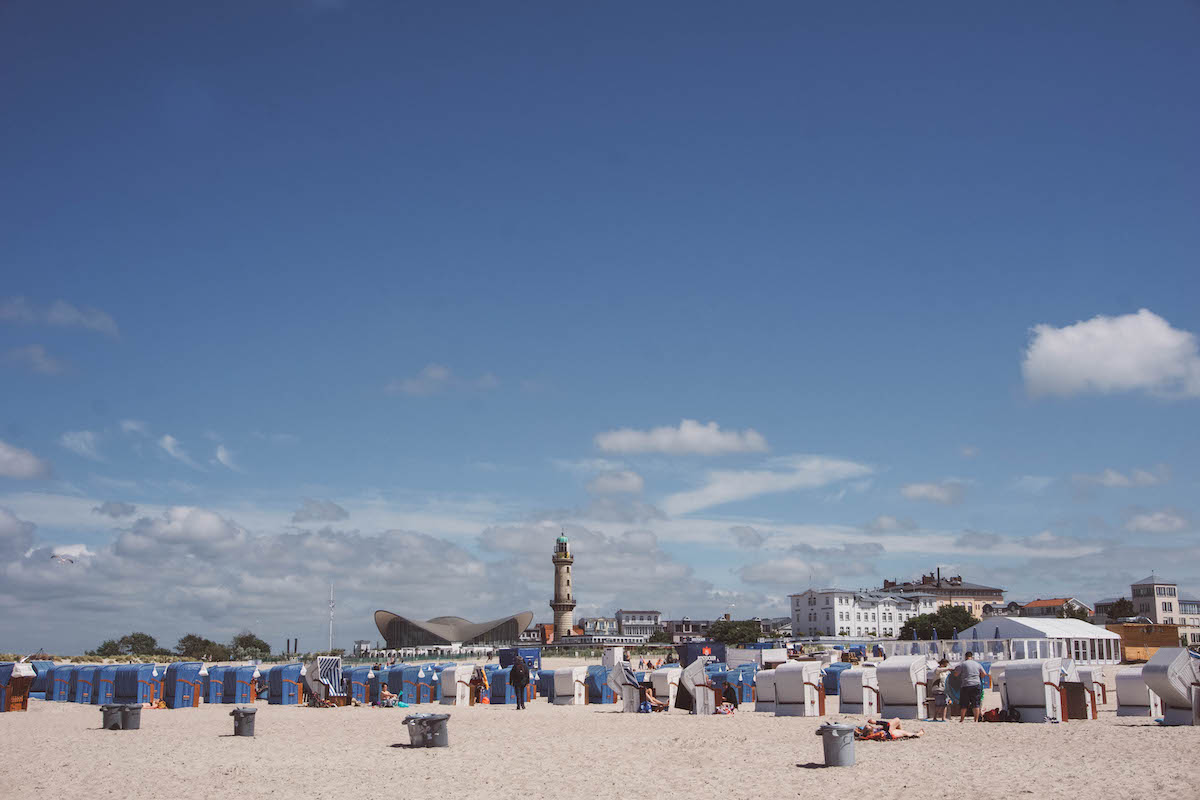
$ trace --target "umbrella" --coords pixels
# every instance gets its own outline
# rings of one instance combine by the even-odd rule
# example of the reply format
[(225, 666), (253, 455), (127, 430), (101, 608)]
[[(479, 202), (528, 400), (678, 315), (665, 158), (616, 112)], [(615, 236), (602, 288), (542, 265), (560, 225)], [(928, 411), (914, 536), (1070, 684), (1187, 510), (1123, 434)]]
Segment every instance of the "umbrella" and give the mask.
[(937, 641), (938, 639), (938, 635), (936, 627), (932, 629), (932, 641)]
[(915, 628), (915, 626), (912, 630), (912, 639), (913, 641), (917, 641), (917, 632)]
[(954, 641), (959, 639), (959, 634), (957, 628), (955, 628), (953, 633), (953, 637)]
[(994, 635), (994, 639), (998, 640), (1001, 638), (1000, 633), (999, 627), (997, 625), (995, 628)]

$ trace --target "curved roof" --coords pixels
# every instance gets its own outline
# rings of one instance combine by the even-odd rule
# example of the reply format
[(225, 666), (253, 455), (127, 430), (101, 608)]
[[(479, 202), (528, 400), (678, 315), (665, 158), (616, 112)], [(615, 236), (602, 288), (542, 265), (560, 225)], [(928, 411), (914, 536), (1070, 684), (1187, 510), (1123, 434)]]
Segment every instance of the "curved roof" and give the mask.
[(458, 616), (441, 616), (425, 621), (414, 620), (385, 610), (377, 610), (374, 616), (377, 627), (386, 640), (389, 626), (394, 620), (400, 619), (408, 623), (448, 642), (470, 642), (511, 621), (515, 622), (518, 633), (525, 631), (533, 621), (533, 611), (527, 611), (481, 623), (473, 623)]

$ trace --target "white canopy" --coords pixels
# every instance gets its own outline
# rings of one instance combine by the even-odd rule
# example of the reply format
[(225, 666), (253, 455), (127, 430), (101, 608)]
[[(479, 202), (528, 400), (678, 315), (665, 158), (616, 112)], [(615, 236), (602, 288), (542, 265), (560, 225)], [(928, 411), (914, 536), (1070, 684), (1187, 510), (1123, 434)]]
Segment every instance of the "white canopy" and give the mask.
[[(959, 640), (965, 646), (969, 646), (974, 631), (980, 639), (1045, 638), (1084, 639), (1111, 639), (1120, 640), (1120, 635), (1103, 627), (1076, 619), (1005, 617), (992, 617), (964, 631), (959, 633)], [(999, 636), (994, 635), (998, 629)]]

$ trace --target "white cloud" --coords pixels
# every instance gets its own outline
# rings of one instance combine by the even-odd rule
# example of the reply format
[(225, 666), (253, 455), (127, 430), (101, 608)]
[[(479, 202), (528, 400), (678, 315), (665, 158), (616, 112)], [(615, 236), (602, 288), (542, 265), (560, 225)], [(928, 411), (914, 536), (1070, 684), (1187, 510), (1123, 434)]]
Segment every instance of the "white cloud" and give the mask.
[(136, 506), (128, 503), (112, 501), (107, 501), (100, 505), (92, 508), (92, 512), (116, 519), (132, 516), (136, 513)]
[(59, 439), (59, 445), (83, 457), (96, 461), (104, 461), (98, 449), (98, 437), (95, 432), (86, 431), (69, 431), (62, 434)]
[(215, 451), (215, 458), (217, 462), (231, 470), (239, 472), (244, 471), (236, 463), (232, 451), (223, 444), (219, 444)]
[(201, 466), (194, 461), (190, 457), (175, 438), (168, 434), (164, 434), (158, 441), (158, 445), (169, 455), (173, 458), (197, 470), (204, 470)]
[(47, 309), (35, 308), (23, 297), (16, 297), (0, 301), (0, 321), (5, 321), (26, 324), (41, 323), (65, 327), (80, 327), (100, 332), (114, 337), (118, 336), (117, 325), (111, 316), (105, 312), (91, 307), (79, 307), (58, 299)]
[(276, 444), (295, 444), (300, 438), (294, 434), (288, 433), (265, 433), (261, 431), (254, 431), (250, 434), (256, 438)]
[(952, 505), (960, 502), (965, 492), (965, 486), (961, 481), (945, 480), (937, 483), (913, 483), (902, 486), (900, 490), (902, 495), (908, 499), (932, 502), (944, 505)]
[(623, 470), (611, 472), (604, 472), (594, 478), (587, 486), (588, 491), (597, 494), (628, 493), (640, 493), (644, 487), (644, 481), (641, 475), (631, 470)]
[(887, 515), (880, 515), (864, 526), (865, 530), (875, 533), (894, 533), (902, 531), (910, 531), (914, 530), (918, 527), (914, 521), (907, 519), (899, 519), (893, 516)]
[(33, 543), (36, 526), (32, 523), (20, 519), (9, 509), (5, 507), (0, 507), (0, 555), (7, 559), (26, 552)]
[(29, 451), (9, 444), (0, 439), (0, 477), (5, 477), (19, 479), (30, 479), (48, 477), (50, 470), (49, 464), (39, 458)]
[(1126, 522), (1125, 529), (1131, 532), (1156, 534), (1167, 533), (1177, 533), (1185, 530), (1190, 527), (1188, 520), (1179, 514), (1171, 511), (1161, 510), (1135, 514)]
[(775, 461), (791, 468), (785, 471), (768, 470), (710, 471), (707, 475), (707, 483), (699, 489), (672, 494), (663, 501), (663, 510), (672, 515), (685, 514), (713, 506), (747, 499), (765, 494), (823, 487), (838, 481), (866, 476), (873, 472), (871, 467), (854, 462), (814, 456), (796, 456)]
[(145, 422), (131, 419), (127, 419), (120, 422), (120, 428), (122, 432), (128, 434), (135, 433), (144, 436), (149, 436), (148, 427)]
[(41, 374), (51, 375), (58, 374), (64, 371), (63, 363), (49, 355), (43, 346), (39, 344), (33, 344), (25, 347), (10, 349), (5, 356), (5, 362), (21, 365)]
[(1026, 475), (1021, 475), (1013, 481), (1012, 488), (1018, 491), (1026, 492), (1032, 494), (1040, 494), (1046, 490), (1054, 482), (1054, 478), (1048, 476)]
[(1141, 391), (1162, 396), (1200, 397), (1200, 351), (1194, 333), (1174, 328), (1163, 318), (1145, 308), (1135, 313), (1111, 317), (1101, 315), (1059, 329), (1044, 323), (1035, 326), (1021, 367), (1029, 394), (1067, 396), (1090, 392), (1103, 394), (1132, 391)]
[(1127, 474), (1108, 468), (1097, 474), (1077, 474), (1072, 477), (1076, 483), (1085, 485), (1090, 484), (1113, 488), (1131, 488), (1155, 486), (1166, 482), (1170, 476), (1169, 469), (1164, 465), (1160, 465), (1152, 471), (1141, 469), (1136, 469)]
[(753, 527), (749, 526), (735, 526), (730, 528), (730, 532), (734, 535), (737, 542), (740, 547), (751, 549), (761, 548), (766, 540), (766, 536)]
[(768, 448), (765, 438), (752, 428), (741, 431), (722, 431), (715, 421), (702, 424), (695, 420), (684, 419), (677, 428), (667, 426), (659, 427), (646, 431), (626, 428), (600, 433), (595, 436), (595, 445), (606, 452), (631, 453), (695, 454), (708, 455), (735, 453), (765, 452)]
[(501, 382), (493, 373), (488, 372), (474, 380), (464, 380), (455, 376), (450, 368), (440, 364), (432, 363), (425, 366), (415, 377), (393, 379), (386, 385), (385, 391), (390, 394), (401, 394), (411, 396), (427, 396), (458, 388), (471, 388), (486, 390), (497, 388)]
[(321, 521), (329, 522), (346, 520), (351, 516), (344, 508), (331, 501), (305, 498), (301, 507), (292, 515), (291, 520), (295, 523)]

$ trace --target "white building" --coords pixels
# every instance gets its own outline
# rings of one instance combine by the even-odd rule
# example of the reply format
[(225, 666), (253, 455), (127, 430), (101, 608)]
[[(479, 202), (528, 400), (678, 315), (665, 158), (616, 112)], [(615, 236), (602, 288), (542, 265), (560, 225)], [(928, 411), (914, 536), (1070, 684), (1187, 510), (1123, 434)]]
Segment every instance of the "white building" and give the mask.
[(619, 631), (619, 626), (616, 618), (604, 617), (592, 617), (580, 620), (580, 625), (583, 629), (585, 635), (596, 635), (600, 636), (617, 635)]
[(921, 614), (931, 614), (936, 610), (937, 598), (931, 594), (915, 593), (909, 596), (831, 588), (817, 590), (813, 588), (798, 594), (789, 595), (791, 602), (792, 635), (796, 637), (813, 636), (844, 636), (886, 638), (896, 638), (905, 621)]
[(1200, 601), (1194, 598), (1185, 598), (1179, 593), (1177, 583), (1151, 575), (1131, 585), (1132, 602), (1138, 616), (1146, 617), (1156, 624), (1174, 624), (1179, 626), (1179, 634), (1189, 644), (1200, 644)]
[(617, 610), (616, 617), (620, 636), (651, 636), (662, 629), (661, 620), (661, 611), (643, 610)]

